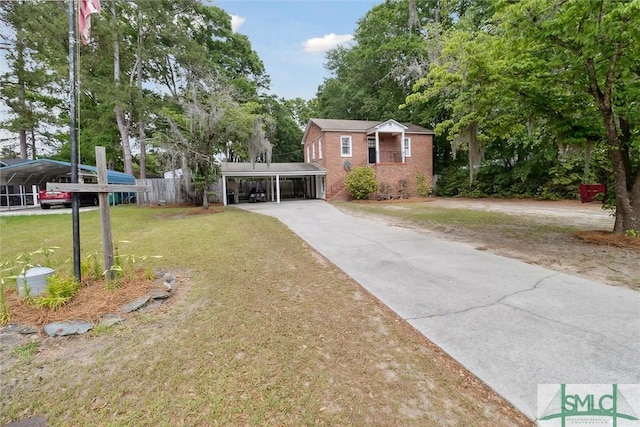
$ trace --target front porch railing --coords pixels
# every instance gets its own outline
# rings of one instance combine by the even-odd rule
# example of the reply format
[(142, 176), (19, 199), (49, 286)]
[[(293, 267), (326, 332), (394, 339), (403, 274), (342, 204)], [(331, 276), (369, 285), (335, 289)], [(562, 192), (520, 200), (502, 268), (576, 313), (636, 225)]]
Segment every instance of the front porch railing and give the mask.
[(381, 151), (380, 154), (380, 161), (377, 163), (402, 163), (402, 152), (398, 151)]

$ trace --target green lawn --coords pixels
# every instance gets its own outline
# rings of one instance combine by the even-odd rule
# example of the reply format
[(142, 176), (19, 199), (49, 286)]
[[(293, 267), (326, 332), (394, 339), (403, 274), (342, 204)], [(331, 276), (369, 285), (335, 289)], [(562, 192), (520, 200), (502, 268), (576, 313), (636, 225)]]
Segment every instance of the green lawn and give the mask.
[[(40, 347), (1, 352), (0, 402), (0, 424), (34, 415), (47, 415), (49, 426), (113, 426), (314, 425), (491, 426), (532, 424), (353, 282), (275, 219), (229, 208), (219, 213), (193, 215), (198, 209), (118, 207), (112, 208), (113, 236), (120, 254), (163, 256), (149, 261), (154, 269), (173, 271), (185, 280), (186, 297), (173, 302), (168, 310), (139, 314), (109, 330), (71, 338), (44, 339)], [(71, 217), (67, 215), (0, 218), (0, 261), (14, 260), (19, 253), (59, 245), (53, 255), (55, 263), (71, 259)], [(81, 213), (82, 255), (101, 250), (99, 212)]]

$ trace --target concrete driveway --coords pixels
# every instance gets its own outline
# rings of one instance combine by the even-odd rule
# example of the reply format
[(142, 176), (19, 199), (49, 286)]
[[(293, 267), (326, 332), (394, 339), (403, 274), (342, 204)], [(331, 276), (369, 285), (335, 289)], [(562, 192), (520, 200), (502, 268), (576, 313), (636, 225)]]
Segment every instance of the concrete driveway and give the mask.
[(344, 214), (326, 202), (315, 200), (282, 203), (240, 204), (239, 208), (276, 217), (319, 252), (330, 260), (424, 335), (533, 420), (536, 416), (537, 384), (640, 384), (640, 293), (571, 276), (473, 249), (458, 243), (440, 240), (414, 231)]
[[(16, 208), (8, 209), (4, 206), (0, 211), (0, 217), (5, 216), (21, 216), (44, 215), (71, 214), (73, 209), (69, 208), (61, 207), (57, 206), (50, 209), (44, 210), (37, 206), (30, 206), (27, 208)], [(78, 210), (81, 212), (96, 210), (100, 208), (91, 206), (89, 207), (82, 207)]]

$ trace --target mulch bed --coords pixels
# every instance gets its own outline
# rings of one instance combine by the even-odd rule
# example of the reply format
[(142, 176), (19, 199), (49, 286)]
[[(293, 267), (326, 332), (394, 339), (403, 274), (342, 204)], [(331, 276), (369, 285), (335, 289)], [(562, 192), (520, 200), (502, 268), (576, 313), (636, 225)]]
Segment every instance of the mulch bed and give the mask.
[(640, 237), (632, 237), (607, 231), (595, 230), (591, 230), (587, 231), (581, 231), (573, 233), (574, 236), (585, 243), (597, 245), (618, 247), (621, 248), (632, 249), (640, 251)]
[(82, 320), (96, 322), (105, 314), (118, 312), (120, 307), (143, 295), (147, 294), (152, 288), (157, 287), (159, 283), (146, 279), (144, 270), (140, 269), (133, 278), (120, 278), (120, 287), (113, 289), (108, 289), (104, 281), (97, 281), (82, 285), (79, 293), (67, 304), (54, 310), (46, 308), (37, 307), (28, 303), (18, 295), (17, 290), (13, 287), (5, 289), (5, 298), (10, 311), (10, 323), (15, 323), (20, 325), (43, 328), (45, 324), (55, 321)]

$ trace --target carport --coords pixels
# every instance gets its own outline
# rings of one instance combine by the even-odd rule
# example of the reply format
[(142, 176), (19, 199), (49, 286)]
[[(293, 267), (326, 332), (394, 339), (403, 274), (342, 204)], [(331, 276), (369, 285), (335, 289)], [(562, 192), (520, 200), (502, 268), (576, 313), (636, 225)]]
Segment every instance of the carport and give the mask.
[[(8, 165), (0, 168), (0, 184), (2, 188), (2, 205), (9, 206), (18, 206), (25, 207), (29, 204), (36, 205), (38, 189), (44, 189), (47, 182), (71, 182), (71, 163), (67, 162), (47, 159), (36, 159)], [(108, 170), (107, 174), (108, 184), (135, 184), (135, 176), (116, 171)], [(97, 181), (97, 167), (88, 165), (78, 165), (80, 179), (87, 183)]]
[(311, 163), (273, 163), (269, 165), (265, 163), (243, 163), (225, 162), (221, 169), (223, 201), (224, 205), (245, 201), (249, 201), (249, 192), (257, 190), (265, 192), (265, 199), (273, 202), (280, 203), (282, 199), (325, 199), (325, 182), (326, 170), (318, 165)]

